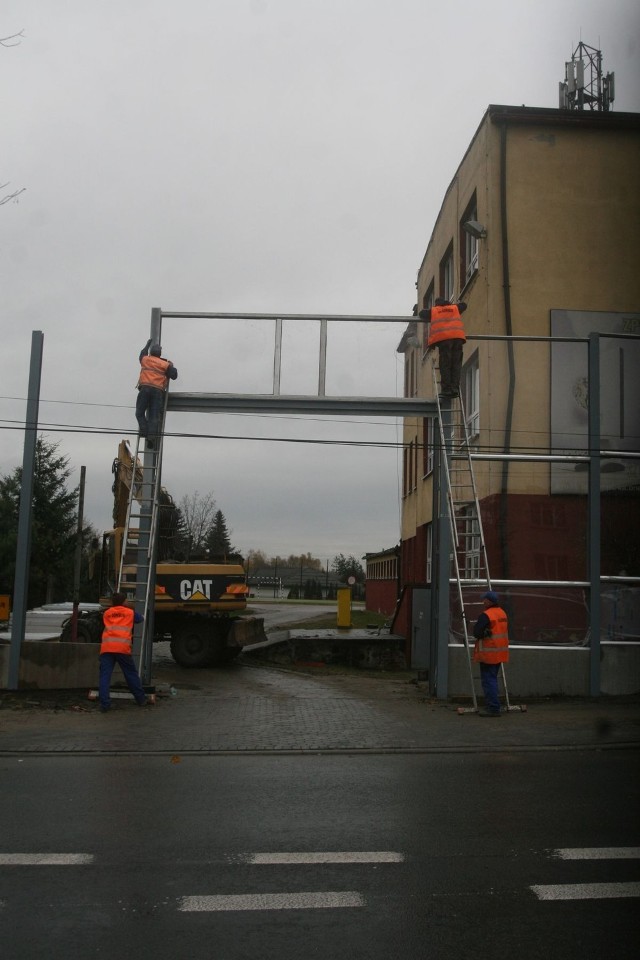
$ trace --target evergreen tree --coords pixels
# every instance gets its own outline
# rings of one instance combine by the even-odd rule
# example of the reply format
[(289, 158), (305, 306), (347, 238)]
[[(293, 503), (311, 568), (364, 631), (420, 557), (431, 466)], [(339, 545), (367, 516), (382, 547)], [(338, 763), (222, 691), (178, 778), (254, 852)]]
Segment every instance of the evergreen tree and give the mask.
[[(72, 591), (77, 523), (77, 489), (68, 491), (67, 482), (71, 472), (68, 459), (58, 453), (58, 444), (49, 442), (38, 436), (36, 447), (32, 512), (28, 603), (30, 607), (70, 599)], [(13, 593), (22, 469), (17, 467), (12, 473), (0, 478), (0, 586), (3, 592)]]
[(207, 535), (206, 544), (209, 556), (210, 562), (243, 562), (243, 558), (237, 549), (231, 545), (230, 532), (228, 529), (226, 519), (221, 510), (217, 510)]
[(365, 571), (360, 562), (352, 555), (346, 557), (342, 554), (335, 557), (332, 563), (332, 569), (340, 579), (341, 581), (346, 583), (349, 577), (353, 576), (358, 584), (365, 580)]

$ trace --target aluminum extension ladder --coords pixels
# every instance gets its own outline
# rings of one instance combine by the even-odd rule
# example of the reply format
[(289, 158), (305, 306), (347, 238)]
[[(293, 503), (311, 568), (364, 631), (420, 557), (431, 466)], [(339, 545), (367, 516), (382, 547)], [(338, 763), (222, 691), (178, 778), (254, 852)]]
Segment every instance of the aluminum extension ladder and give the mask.
[(137, 667), (140, 672), (145, 661), (145, 653), (153, 642), (149, 617), (149, 611), (155, 595), (155, 572), (153, 568), (157, 553), (163, 444), (168, 395), (166, 390), (160, 428), (158, 434), (146, 441), (142, 465), (139, 459), (141, 436), (137, 436), (135, 450), (132, 458), (131, 477), (116, 589), (135, 601), (135, 609), (143, 615), (144, 620), (141, 626), (141, 640)]
[[(471, 650), (475, 639), (470, 632), (470, 622), (476, 620), (478, 614), (471, 608), (477, 608), (478, 602), (474, 598), (479, 587), (485, 587), (487, 591), (492, 589), (488, 559), (472, 459), (469, 427), (461, 395), (444, 399), (439, 395), (438, 370), (435, 357), (432, 351), (432, 362), (434, 393), (436, 399), (441, 447), (444, 453), (448, 508), (452, 544), (451, 557), (454, 569), (458, 606), (461, 616), (473, 707), (469, 708), (459, 707), (457, 713), (478, 712), (478, 706), (473, 677)], [(500, 669), (506, 710), (523, 710), (523, 707), (510, 705), (504, 663), (500, 663)]]

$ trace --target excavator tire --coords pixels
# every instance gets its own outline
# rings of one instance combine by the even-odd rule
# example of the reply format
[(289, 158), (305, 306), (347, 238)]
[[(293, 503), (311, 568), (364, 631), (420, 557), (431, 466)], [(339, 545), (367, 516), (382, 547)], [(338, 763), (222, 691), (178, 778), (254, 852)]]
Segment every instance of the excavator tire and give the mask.
[[(79, 618), (77, 624), (77, 643), (95, 643), (100, 642), (101, 637), (95, 635), (96, 632), (91, 621)], [(71, 642), (72, 638), (72, 630), (71, 617), (63, 623), (63, 625), (60, 638), (62, 642)]]
[(171, 654), (176, 663), (186, 668), (198, 668), (211, 666), (215, 664), (217, 659), (217, 645), (212, 633), (210, 624), (206, 622), (200, 623), (196, 622), (183, 627), (173, 635), (170, 645)]

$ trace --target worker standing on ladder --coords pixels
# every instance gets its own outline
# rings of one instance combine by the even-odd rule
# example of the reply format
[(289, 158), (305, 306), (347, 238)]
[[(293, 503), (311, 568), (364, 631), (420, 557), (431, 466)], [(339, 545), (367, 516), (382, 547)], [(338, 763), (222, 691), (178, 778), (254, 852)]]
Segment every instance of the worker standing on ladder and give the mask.
[(115, 663), (119, 664), (130, 692), (139, 706), (145, 706), (150, 703), (145, 693), (134, 661), (131, 655), (134, 623), (142, 623), (143, 617), (130, 608), (123, 593), (114, 593), (111, 599), (111, 605), (103, 614), (104, 627), (100, 649), (99, 692), (100, 711), (104, 713), (112, 708), (110, 693), (111, 680)]
[(498, 674), (501, 664), (509, 660), (508, 618), (504, 610), (500, 607), (498, 594), (494, 591), (489, 591), (483, 595), (484, 610), (480, 615), (474, 627), (474, 636), (476, 640), (473, 659), (480, 664), (481, 681), (486, 703), (486, 710), (477, 711), (481, 717), (500, 717), (501, 709), (498, 693)]
[(148, 438), (147, 447), (153, 447), (154, 439), (158, 435), (162, 414), (165, 394), (169, 379), (176, 380), (178, 375), (177, 370), (170, 361), (162, 358), (160, 345), (149, 339), (140, 353), (139, 360), (141, 367), (141, 371), (138, 383), (138, 394), (135, 413), (139, 426), (140, 437)]
[(437, 346), (439, 353), (440, 387), (442, 397), (449, 398), (457, 396), (459, 392), (463, 353), (463, 346), (466, 341), (464, 326), (461, 317), (467, 306), (463, 301), (453, 305), (448, 299), (437, 298), (433, 307), (421, 310), (419, 314), (420, 319), (430, 323), (427, 345), (427, 350)]

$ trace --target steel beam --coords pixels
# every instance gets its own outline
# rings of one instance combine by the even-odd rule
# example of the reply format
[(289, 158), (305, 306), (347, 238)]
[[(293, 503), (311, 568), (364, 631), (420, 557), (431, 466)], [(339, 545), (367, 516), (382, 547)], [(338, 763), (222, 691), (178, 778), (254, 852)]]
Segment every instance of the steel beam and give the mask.
[(306, 415), (311, 413), (328, 415), (414, 417), (437, 416), (437, 405), (435, 401), (411, 398), (343, 397), (319, 397), (311, 395), (252, 395), (170, 392), (168, 399), (168, 412), (198, 412), (217, 413), (226, 412), (257, 413), (295, 413)]

